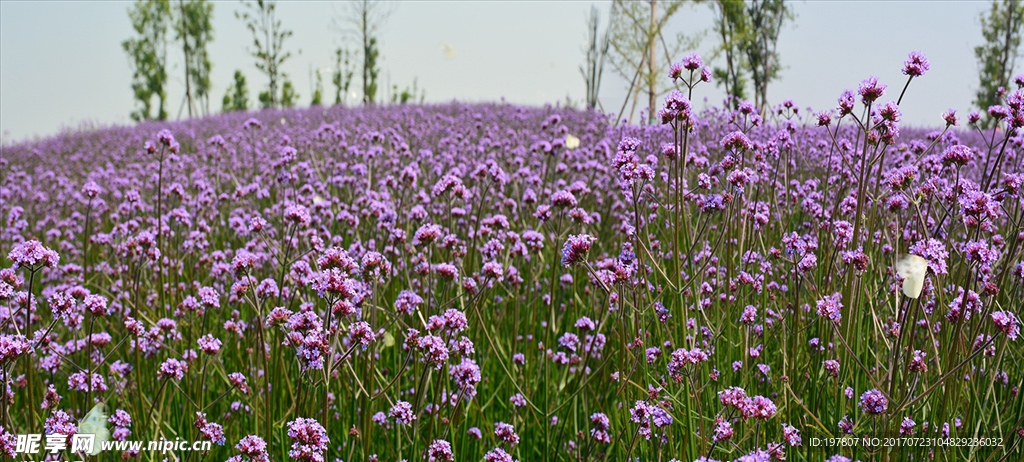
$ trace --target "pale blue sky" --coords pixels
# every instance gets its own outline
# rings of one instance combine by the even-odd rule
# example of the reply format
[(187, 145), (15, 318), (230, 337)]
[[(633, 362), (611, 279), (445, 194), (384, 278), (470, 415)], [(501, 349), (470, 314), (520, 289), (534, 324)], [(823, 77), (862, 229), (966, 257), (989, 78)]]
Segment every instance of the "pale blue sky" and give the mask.
[[(610, 2), (469, 2), (406, 2), (394, 2), (393, 12), (380, 34), (383, 79), (404, 88), (416, 77), (429, 102), (500, 100), (532, 105), (582, 98), (586, 92), (577, 67), (584, 60), (580, 49), (586, 40), (585, 20), (591, 3), (599, 4), (606, 18)], [(979, 14), (989, 8), (989, 2), (838, 2), (804, 1), (791, 4), (798, 17), (783, 30), (778, 47), (785, 70), (768, 91), (772, 104), (790, 97), (801, 107), (831, 108), (842, 90), (855, 87), (863, 79), (874, 74), (890, 87), (886, 96), (895, 99), (906, 78), (899, 73), (909, 51), (922, 51), (931, 62), (931, 72), (911, 85), (902, 108), (905, 124), (939, 125), (941, 113), (949, 107), (966, 116), (977, 85), (977, 67), (972, 48), (981, 42)], [(119, 43), (132, 35), (127, 10), (132, 4), (122, 1), (31, 2), (2, 0), (0, 4), (0, 132), (5, 142), (53, 134), (63, 127), (131, 123), (128, 115), (134, 108), (128, 63)], [(285, 45), (298, 53), (284, 65), (306, 106), (310, 96), (310, 69), (330, 68), (340, 38), (331, 22), (343, 9), (335, 2), (281, 1), (277, 9), (285, 27), (295, 32)], [(233, 12), (241, 6), (235, 1), (216, 1), (214, 9), (214, 40), (208, 49), (213, 64), (211, 109), (216, 110), (236, 68), (246, 73), (252, 100), (265, 84), (246, 51), (250, 36)], [(713, 16), (708, 4), (689, 7), (672, 19), (672, 29), (696, 33), (710, 28)], [(180, 50), (171, 47), (168, 104), (170, 116), (177, 116), (183, 90)], [(628, 84), (609, 70), (602, 85), (601, 99), (607, 111), (619, 110)], [(697, 90), (694, 99), (720, 103), (722, 90), (709, 85)], [(695, 51), (707, 57), (716, 43), (709, 33)], [(325, 74), (326, 93), (334, 93)]]

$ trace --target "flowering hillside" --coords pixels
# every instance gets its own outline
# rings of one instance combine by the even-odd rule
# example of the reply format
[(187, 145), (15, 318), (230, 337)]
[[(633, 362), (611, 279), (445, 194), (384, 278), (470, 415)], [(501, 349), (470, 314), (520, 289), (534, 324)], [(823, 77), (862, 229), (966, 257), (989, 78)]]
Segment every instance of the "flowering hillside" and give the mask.
[[(13, 458), (19, 433), (65, 434), (64, 459), (73, 459), (72, 435), (95, 420), (82, 418), (101, 402), (112, 441), (212, 440), (211, 451), (154, 453), (129, 448), (91, 459), (246, 461), (831, 460), (1021, 460), (1024, 423), (1019, 329), (1024, 280), (1022, 215), (1024, 89), (988, 111), (1000, 120), (997, 130), (977, 129), (978, 116), (936, 115), (937, 130), (900, 128), (899, 96), (872, 77), (840, 96), (836, 109), (813, 114), (788, 102), (762, 115), (751, 103), (697, 113), (690, 104), (710, 76), (697, 56), (687, 56), (670, 75), (681, 90), (666, 97), (658, 125), (617, 127), (603, 114), (562, 108), (462, 104), (269, 111), (63, 135), (36, 143), (4, 147), (0, 168), (0, 379), (11, 387), (0, 404), (1, 446)], [(929, 65), (913, 54), (905, 70), (910, 93)]]

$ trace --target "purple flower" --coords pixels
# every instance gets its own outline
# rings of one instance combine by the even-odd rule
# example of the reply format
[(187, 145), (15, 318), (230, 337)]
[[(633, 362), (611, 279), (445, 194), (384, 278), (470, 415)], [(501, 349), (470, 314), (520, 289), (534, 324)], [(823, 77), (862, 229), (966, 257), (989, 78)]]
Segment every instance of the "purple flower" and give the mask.
[(132, 422), (130, 414), (122, 409), (118, 409), (113, 412), (113, 414), (108, 418), (108, 422), (116, 426), (121, 427), (131, 427)]
[(1020, 324), (1019, 320), (1014, 313), (1007, 311), (998, 311), (991, 314), (991, 318), (992, 320), (1000, 331), (1007, 335), (1010, 340), (1015, 340), (1020, 332), (1019, 324)]
[(914, 350), (912, 354), (912, 358), (908, 368), (910, 371), (919, 373), (922, 372), (928, 372), (927, 363), (925, 359), (926, 353), (921, 350)]
[(448, 349), (445, 344), (443, 339), (439, 337), (431, 335), (427, 335), (419, 338), (418, 343), (418, 347), (424, 352), (423, 361), (426, 363), (433, 366), (436, 370), (440, 370), (442, 365), (448, 358)]
[(703, 67), (703, 62), (701, 58), (698, 54), (694, 53), (690, 53), (684, 57), (680, 63), (682, 67), (688, 70), (693, 71), (699, 69)]
[(227, 375), (229, 381), (232, 385), (236, 387), (244, 394), (249, 394), (250, 391), (247, 382), (247, 380), (244, 374), (237, 372), (232, 372)]
[(317, 462), (324, 462), (324, 453), (327, 449), (330, 441), (327, 436), (325, 428), (315, 419), (307, 418), (299, 418), (288, 423), (288, 436), (293, 442), (288, 456), (298, 461)]
[(763, 396), (758, 395), (751, 398), (751, 404), (752, 416), (760, 420), (765, 421), (775, 415), (777, 411), (777, 407), (770, 399)]
[(948, 274), (947, 259), (949, 255), (944, 243), (936, 239), (929, 238), (925, 241), (919, 241), (910, 247), (910, 253), (924, 258), (928, 264), (928, 267), (938, 275), (944, 275)]
[(558, 341), (560, 346), (574, 352), (576, 351), (579, 344), (579, 339), (577, 335), (569, 332), (567, 332), (560, 337)]
[(710, 82), (711, 79), (713, 75), (713, 73), (710, 67), (706, 66), (701, 69), (700, 77), (700, 81), (705, 82)]
[(798, 429), (788, 424), (783, 424), (783, 438), (789, 446), (801, 446), (801, 438)]
[(551, 198), (553, 206), (557, 207), (568, 208), (577, 207), (578, 202), (575, 196), (572, 192), (565, 190), (561, 190), (552, 194)]
[(753, 149), (753, 144), (747, 136), (742, 131), (733, 131), (723, 137), (719, 143), (723, 150), (744, 151)]
[(513, 457), (502, 448), (498, 447), (493, 449), (484, 455), (484, 462), (514, 462)]
[(736, 387), (731, 387), (718, 392), (719, 399), (722, 405), (737, 408), (739, 408), (747, 397), (743, 388)]
[(196, 428), (200, 431), (202, 437), (219, 445), (222, 445), (226, 443), (223, 427), (219, 424), (207, 422), (205, 413), (197, 412), (197, 420), (195, 424)]
[(732, 426), (728, 421), (722, 420), (717, 423), (714, 430), (714, 434), (713, 438), (715, 442), (726, 441), (732, 437), (734, 433)]
[(108, 314), (108, 301), (106, 297), (99, 295), (90, 294), (85, 296), (82, 303), (84, 309), (96, 316), (103, 316)]
[(49, 435), (58, 434), (62, 434), (69, 437), (77, 431), (77, 426), (74, 419), (63, 410), (56, 410), (52, 415), (45, 420), (44, 427), (45, 434)]
[(271, 462), (267, 451), (267, 444), (261, 437), (254, 435), (247, 435), (241, 439), (235, 447), (241, 454), (228, 459), (228, 462)]
[(973, 152), (970, 147), (958, 144), (949, 147), (942, 153), (942, 163), (945, 165), (953, 165), (962, 166), (973, 160)]
[(947, 126), (958, 126), (958, 120), (956, 116), (956, 111), (952, 109), (948, 109), (947, 111), (942, 114), (942, 119), (945, 121)]
[(220, 350), (223, 343), (211, 334), (207, 334), (196, 341), (201, 351), (208, 354), (213, 355), (217, 354)]
[(428, 245), (432, 243), (443, 236), (443, 229), (438, 225), (429, 223), (420, 226), (414, 234), (412, 244), (416, 246)]
[(827, 360), (823, 362), (824, 369), (833, 377), (838, 377), (840, 369), (840, 365), (839, 361), (835, 360)]
[[(674, 90), (665, 97), (664, 107), (660, 113), (661, 119), (663, 124), (668, 124), (678, 120), (685, 123), (692, 121), (692, 103), (681, 92)], [(667, 155), (670, 159), (675, 157), (674, 147), (671, 155)]]
[(502, 422), (495, 423), (494, 433), (497, 438), (507, 443), (512, 447), (519, 443), (520, 439), (512, 425)]
[(407, 290), (401, 291), (397, 297), (394, 305), (397, 312), (407, 315), (411, 315), (419, 305), (423, 304), (424, 300), (416, 294)]
[(609, 433), (610, 427), (610, 419), (603, 413), (596, 413), (591, 415), (591, 422), (593, 426), (591, 433), (595, 440), (602, 443), (611, 443), (611, 438)]
[(877, 77), (872, 76), (860, 83), (858, 93), (862, 98), (862, 103), (866, 105), (870, 104), (883, 95), (886, 88), (886, 85), (879, 83)]
[(841, 295), (838, 291), (832, 294), (833, 295), (826, 296), (818, 301), (816, 307), (818, 315), (822, 317), (830, 320), (840, 325), (841, 320), (841, 310), (843, 306), (841, 302)]
[(416, 420), (417, 416), (415, 412), (414, 412), (410, 403), (403, 401), (398, 401), (390, 410), (388, 415), (400, 424), (409, 424)]
[(158, 142), (166, 147), (171, 146), (175, 141), (174, 137), (170, 131), (166, 129), (161, 129), (157, 134), (157, 138)]
[(821, 111), (817, 113), (817, 126), (826, 127), (830, 126), (831, 122), (831, 115), (827, 112)]
[(514, 406), (519, 407), (524, 407), (527, 403), (526, 399), (519, 393), (517, 393), (511, 397), (510, 401)]
[(358, 344), (365, 350), (369, 344), (375, 340), (375, 335), (368, 322), (361, 321), (353, 323), (350, 327), (350, 335), (353, 342)]
[(682, 63), (673, 63), (670, 67), (669, 73), (669, 77), (674, 81), (681, 78), (682, 70)]
[(876, 389), (871, 389), (862, 394), (859, 405), (865, 413), (875, 415), (884, 413), (888, 407), (888, 401), (882, 392)]
[(428, 462), (454, 462), (454, 454), (452, 451), (451, 444), (447, 441), (438, 439), (433, 441), (429, 446), (427, 450)]
[(916, 424), (910, 417), (904, 417), (904, 418), (900, 426), (900, 435), (906, 435), (910, 436), (915, 434), (914, 428)]
[(908, 57), (907, 61), (904, 62), (903, 74), (913, 77), (919, 77), (924, 75), (930, 68), (929, 63), (925, 56), (919, 52), (911, 52)]
[(19, 244), (15, 245), (8, 255), (8, 257), (13, 263), (13, 268), (24, 267), (33, 270), (43, 267), (49, 268), (56, 266), (59, 260), (59, 256), (57, 252), (42, 245), (39, 241), (34, 240), (30, 240)]
[(23, 354), (29, 351), (31, 345), (23, 335), (14, 335), (4, 334), (0, 336), (0, 363), (7, 363), (13, 361)]
[[(848, 415), (844, 415), (840, 421), (837, 425), (842, 432), (848, 434), (853, 434), (853, 424), (849, 420)], [(849, 459), (845, 459), (848, 461), (849, 462)]]
[(841, 95), (838, 101), (837, 111), (838, 111), (841, 117), (846, 115), (852, 113), (855, 105), (855, 97), (854, 93), (850, 90), (845, 90)]
[(596, 239), (592, 236), (588, 234), (582, 234), (578, 235), (570, 235), (563, 246), (562, 253), (562, 266), (574, 266), (584, 261), (593, 244)]
[(293, 223), (304, 227), (309, 225), (311, 222), (311, 216), (308, 210), (304, 206), (297, 204), (291, 204), (286, 207), (284, 213), (285, 219)]
[(188, 368), (187, 363), (173, 358), (170, 358), (161, 364), (159, 368), (159, 377), (164, 380), (169, 379), (181, 380)]
[(8, 460), (14, 460), (17, 456), (17, 436), (9, 432), (4, 426), (0, 425), (0, 454), (6, 454), (10, 459)]

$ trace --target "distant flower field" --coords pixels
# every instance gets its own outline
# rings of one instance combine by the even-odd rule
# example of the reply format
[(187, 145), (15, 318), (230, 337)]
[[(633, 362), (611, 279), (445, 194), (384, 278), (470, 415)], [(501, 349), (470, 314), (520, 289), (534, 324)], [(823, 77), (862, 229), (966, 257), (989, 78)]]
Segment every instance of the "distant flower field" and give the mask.
[[(88, 460), (289, 461), (664, 461), (1024, 460), (1020, 319), (1024, 289), (1023, 136), (1024, 90), (1006, 93), (1004, 105), (988, 109), (998, 128), (978, 129), (979, 115), (936, 114), (936, 130), (900, 128), (899, 95), (872, 77), (840, 96), (836, 109), (814, 113), (788, 102), (763, 113), (749, 103), (698, 112), (691, 106), (711, 74), (693, 54), (671, 71), (680, 90), (667, 96), (653, 126), (617, 125), (604, 114), (567, 108), (461, 104), (265, 111), (162, 124), (146, 123), (4, 147), (0, 167), (0, 378), (9, 388), (0, 405), (0, 450), (14, 458), (19, 433), (61, 434), (69, 441), (60, 458), (77, 460), (69, 442), (96, 403), (104, 402), (112, 441), (213, 441), (210, 452), (107, 451)], [(909, 93), (929, 68), (923, 56), (912, 54), (905, 69)]]

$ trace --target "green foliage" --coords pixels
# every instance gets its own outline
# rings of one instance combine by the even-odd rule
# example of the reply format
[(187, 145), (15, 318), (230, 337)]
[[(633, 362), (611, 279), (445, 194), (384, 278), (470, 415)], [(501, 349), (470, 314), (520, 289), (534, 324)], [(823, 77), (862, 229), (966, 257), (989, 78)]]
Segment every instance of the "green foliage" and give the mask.
[(240, 70), (236, 70), (234, 74), (234, 83), (233, 88), (229, 88), (223, 99), (223, 112), (238, 111), (247, 111), (249, 106), (248, 93), (246, 79)]
[(316, 82), (311, 102), (310, 105), (322, 105), (322, 96), (323, 88), (322, 75), (319, 69), (316, 72)]
[(597, 7), (592, 5), (587, 24), (588, 28), (588, 45), (584, 50), (586, 58), (586, 64), (579, 69), (584, 79), (586, 87), (586, 97), (587, 107), (592, 109), (597, 107), (599, 103), (598, 99), (600, 84), (610, 45), (610, 28), (606, 28), (605, 33), (599, 37), (599, 11)]
[(397, 84), (392, 86), (391, 99), (391, 103), (404, 104), (417, 101), (421, 103), (425, 100), (425, 90), (419, 89), (418, 86), (418, 79), (415, 78), (411, 87), (407, 87), (400, 92), (399, 93)]
[(201, 102), (204, 112), (209, 113), (210, 70), (211, 66), (207, 49), (208, 44), (213, 38), (212, 18), (213, 4), (205, 0), (179, 0), (177, 11), (179, 15), (175, 24), (176, 40), (180, 40), (183, 48), (185, 70), (186, 96), (190, 116), (194, 114), (193, 97)]
[(281, 92), (280, 103), (281, 107), (290, 108), (294, 106), (297, 101), (299, 96), (295, 90), (293, 85), (289, 79), (288, 81), (287, 75), (283, 75), (283, 82)]
[(335, 69), (332, 75), (332, 82), (335, 87), (335, 100), (334, 104), (342, 104), (347, 96), (354, 74), (355, 66), (351, 59), (352, 53), (347, 49), (339, 48), (335, 50)]
[[(982, 34), (986, 42), (974, 50), (980, 67), (979, 74), (979, 85), (974, 103), (984, 112), (990, 106), (1000, 104), (1002, 96), (1000, 88), (1007, 89), (1017, 60), (1020, 55), (1021, 36), (1024, 29), (1024, 4), (1018, 0), (994, 0), (987, 17), (983, 14), (981, 18)], [(979, 122), (985, 129), (995, 125), (996, 120), (987, 116)]]
[(712, 59), (722, 57), (726, 63), (724, 67), (716, 66), (713, 71), (716, 85), (724, 87), (726, 94), (733, 97), (732, 104), (735, 109), (739, 101), (746, 99), (747, 61), (742, 49), (743, 45), (752, 35), (750, 23), (743, 0), (717, 0), (714, 5), (716, 12), (714, 31), (719, 35), (721, 42)]
[(376, 37), (370, 37), (364, 52), (364, 89), (363, 104), (374, 104), (378, 87), (378, 81), (380, 69), (377, 61), (379, 54)]
[(258, 99), (260, 103), (260, 108), (265, 109), (272, 108), (274, 105), (273, 97), (269, 91), (263, 91), (258, 94)]
[(152, 97), (158, 97), (157, 120), (165, 120), (168, 116), (165, 108), (167, 75), (166, 68), (166, 52), (168, 24), (171, 18), (170, 3), (166, 0), (138, 0), (128, 12), (133, 28), (137, 36), (124, 41), (121, 45), (128, 56), (133, 73), (132, 88), (135, 100), (140, 104), (139, 108), (131, 114), (132, 119), (138, 121), (152, 119)]
[(769, 82), (777, 78), (779, 69), (779, 56), (776, 49), (777, 42), (784, 20), (793, 16), (784, 0), (757, 0), (747, 4), (746, 16), (749, 21), (749, 34), (744, 37), (740, 45), (747, 59), (747, 65), (751, 72), (755, 96), (754, 104), (763, 110), (767, 107), (767, 91)]
[(256, 60), (256, 67), (268, 77), (268, 86), (266, 91), (259, 94), (262, 107), (277, 107), (280, 101), (278, 97), (279, 82), (282, 78), (281, 67), (286, 60), (291, 57), (291, 52), (284, 50), (284, 41), (293, 35), (292, 30), (284, 29), (280, 20), (276, 16), (276, 4), (272, 1), (259, 0), (247, 2), (243, 1), (246, 10), (242, 12), (236, 12), (236, 17), (244, 22), (247, 28), (253, 36), (253, 47), (248, 51)]

